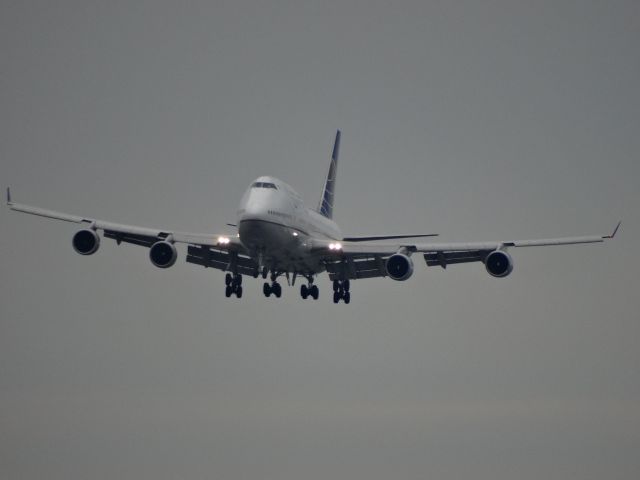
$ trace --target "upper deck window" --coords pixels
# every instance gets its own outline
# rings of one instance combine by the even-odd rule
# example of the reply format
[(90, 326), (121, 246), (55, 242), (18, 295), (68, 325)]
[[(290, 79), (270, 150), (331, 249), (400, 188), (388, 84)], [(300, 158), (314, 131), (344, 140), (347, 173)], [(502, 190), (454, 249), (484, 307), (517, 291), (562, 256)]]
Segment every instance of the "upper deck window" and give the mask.
[(266, 182), (255, 182), (252, 186), (252, 188), (268, 188), (277, 189), (276, 185), (274, 183)]

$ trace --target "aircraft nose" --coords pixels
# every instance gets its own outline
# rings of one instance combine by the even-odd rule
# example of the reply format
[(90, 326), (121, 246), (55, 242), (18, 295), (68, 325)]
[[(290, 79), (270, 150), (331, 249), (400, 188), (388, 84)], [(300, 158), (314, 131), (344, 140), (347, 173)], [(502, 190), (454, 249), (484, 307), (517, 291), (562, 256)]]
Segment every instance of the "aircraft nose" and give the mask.
[(266, 204), (263, 199), (258, 198), (254, 195), (251, 195), (246, 203), (242, 217), (245, 219), (260, 219), (264, 218), (268, 214)]

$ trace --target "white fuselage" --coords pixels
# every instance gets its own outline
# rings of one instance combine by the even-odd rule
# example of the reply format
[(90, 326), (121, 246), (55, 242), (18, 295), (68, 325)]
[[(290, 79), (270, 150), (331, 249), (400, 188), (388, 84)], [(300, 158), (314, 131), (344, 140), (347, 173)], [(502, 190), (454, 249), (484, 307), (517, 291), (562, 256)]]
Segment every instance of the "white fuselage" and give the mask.
[(342, 240), (342, 234), (337, 225), (331, 220), (313, 210), (306, 208), (301, 197), (287, 184), (273, 177), (264, 176), (256, 179), (243, 196), (237, 212), (239, 238), (242, 243), (263, 267), (275, 270), (296, 272), (302, 274), (311, 274), (324, 270), (317, 257), (311, 254), (314, 239)]

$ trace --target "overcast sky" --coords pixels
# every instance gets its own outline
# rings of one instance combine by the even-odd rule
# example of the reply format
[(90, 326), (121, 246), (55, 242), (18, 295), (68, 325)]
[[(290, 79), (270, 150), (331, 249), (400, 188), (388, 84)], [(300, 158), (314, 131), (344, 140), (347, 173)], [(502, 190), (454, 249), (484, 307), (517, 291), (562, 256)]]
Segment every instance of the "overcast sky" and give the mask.
[(281, 299), (262, 297), (262, 281), (246, 279), (243, 299), (225, 299), (223, 274), (183, 262), (165, 271), (152, 267), (145, 249), (104, 240), (97, 255), (82, 258), (70, 248), (75, 226), (0, 210), (0, 477), (27, 479), (416, 479), (638, 479), (640, 474), (640, 328), (637, 243), (640, 236), (640, 3), (636, 1), (267, 1), (5, 1), (0, 2), (0, 184), (11, 186), (16, 201), (119, 222), (199, 232), (225, 232), (245, 188), (259, 175), (273, 175), (294, 186), (311, 206), (319, 199), (336, 128), (343, 131), (334, 216), (346, 234), (439, 233), (445, 241), (503, 240), (609, 232), (622, 218), (620, 237), (603, 245), (514, 250), (515, 269), (509, 279), (492, 279), (480, 264), (429, 269), (417, 255), (415, 276), (405, 283), (380, 278), (352, 283), (352, 305), (333, 305), (327, 275), (319, 277), (320, 299), (302, 301), (296, 289), (285, 288)]

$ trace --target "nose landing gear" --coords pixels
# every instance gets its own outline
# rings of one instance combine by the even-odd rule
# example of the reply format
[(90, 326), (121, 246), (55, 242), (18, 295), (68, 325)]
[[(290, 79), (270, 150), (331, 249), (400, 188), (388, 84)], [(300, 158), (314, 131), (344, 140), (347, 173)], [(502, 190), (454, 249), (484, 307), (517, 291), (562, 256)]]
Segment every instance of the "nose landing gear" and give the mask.
[[(282, 294), (282, 290), (281, 286), (277, 281), (279, 273), (275, 271), (272, 271), (270, 276), (271, 284), (265, 282), (263, 285), (263, 292), (266, 298), (273, 294), (277, 297), (275, 298), (280, 298)], [(263, 278), (266, 278), (266, 272), (267, 274), (266, 268), (263, 272)]]
[(272, 293), (277, 297), (275, 298), (280, 298), (282, 293), (282, 289), (280, 284), (276, 281), (275, 281), (270, 285), (269, 283), (265, 282), (263, 285), (263, 292), (265, 296), (265, 297), (269, 297)]
[(225, 276), (225, 282), (226, 286), (225, 291), (225, 295), (228, 299), (234, 293), (239, 300), (242, 296), (243, 291), (242, 286), (242, 275), (236, 274), (227, 273)]
[(310, 282), (308, 286), (304, 284), (301, 285), (300, 292), (302, 299), (307, 299), (310, 295), (316, 301), (319, 297), (319, 291), (318, 287)]
[(346, 305), (350, 303), (350, 281), (347, 279), (342, 281), (338, 280), (333, 280), (333, 288), (334, 292), (333, 297), (333, 301), (336, 305), (342, 299)]

